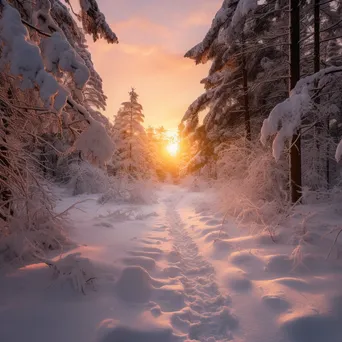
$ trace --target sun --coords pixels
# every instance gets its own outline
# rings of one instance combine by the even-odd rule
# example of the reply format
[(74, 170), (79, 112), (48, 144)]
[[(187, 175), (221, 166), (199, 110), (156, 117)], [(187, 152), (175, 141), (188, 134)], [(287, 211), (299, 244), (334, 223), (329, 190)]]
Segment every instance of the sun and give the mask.
[(167, 146), (166, 148), (168, 152), (171, 156), (176, 156), (179, 150), (179, 143), (177, 142), (170, 142)]

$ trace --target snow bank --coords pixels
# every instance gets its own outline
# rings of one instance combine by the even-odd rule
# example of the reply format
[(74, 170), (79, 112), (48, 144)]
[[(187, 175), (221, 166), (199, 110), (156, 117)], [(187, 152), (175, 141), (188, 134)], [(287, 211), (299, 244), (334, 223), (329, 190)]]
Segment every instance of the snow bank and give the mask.
[[(242, 340), (248, 342), (261, 341), (320, 342), (329, 336), (329, 342), (341, 342), (342, 298), (340, 288), (342, 276), (341, 260), (337, 258), (342, 245), (337, 235), (340, 229), (341, 213), (338, 201), (334, 205), (300, 206), (278, 226), (275, 244), (268, 233), (255, 234), (250, 230), (240, 230), (230, 217), (223, 222), (223, 215), (212, 209), (214, 194), (207, 192), (189, 192), (181, 187), (166, 184), (158, 194), (160, 201), (152, 206), (112, 205), (99, 205), (94, 201), (81, 202), (69, 212), (75, 225), (72, 235), (79, 247), (60, 256), (45, 261), (56, 274), (51, 284), (50, 270), (43, 263), (29, 265), (0, 278), (0, 305), (0, 341), (21, 341), (25, 335), (37, 342), (45, 342), (48, 335), (50, 342), (70, 341), (95, 342), (133, 342), (229, 341)], [(145, 215), (142, 219), (116, 219), (116, 211), (133, 209), (146, 212), (156, 211), (158, 216)], [(59, 211), (64, 211), (74, 200), (68, 197), (59, 201)], [(154, 260), (155, 266), (149, 271), (138, 263), (147, 258)], [(97, 292), (87, 290), (93, 280)], [(37, 326), (37, 321), (45, 323)]]
[(132, 266), (124, 269), (118, 280), (116, 284), (116, 290), (121, 299), (131, 302), (144, 302), (148, 301), (151, 295), (153, 286), (151, 278), (148, 272), (144, 268), (137, 266)]
[(99, 199), (99, 203), (112, 203), (110, 202), (123, 203), (150, 204), (155, 203), (155, 198), (156, 186), (154, 182), (149, 180), (137, 179), (129, 179), (119, 174), (118, 176), (114, 177), (110, 187), (109, 186)]
[(86, 290), (87, 286), (92, 285), (95, 279), (95, 271), (93, 266), (91, 262), (88, 258), (81, 257), (80, 253), (73, 253), (57, 260), (56, 262), (52, 261), (46, 261), (47, 265), (53, 270), (53, 276), (57, 282), (62, 283), (70, 283), (75, 291), (86, 294)]

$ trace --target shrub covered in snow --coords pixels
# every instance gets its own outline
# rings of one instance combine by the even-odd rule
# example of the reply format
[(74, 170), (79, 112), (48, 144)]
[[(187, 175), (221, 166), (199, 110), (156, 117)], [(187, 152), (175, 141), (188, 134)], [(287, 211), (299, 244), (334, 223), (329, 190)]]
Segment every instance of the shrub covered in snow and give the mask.
[[(0, 267), (6, 263), (10, 263), (17, 266), (29, 262), (36, 261), (47, 252), (53, 250), (61, 250), (63, 245), (68, 241), (64, 233), (67, 227), (67, 222), (64, 217), (53, 213), (54, 204), (47, 192), (47, 188), (41, 186), (32, 184), (23, 197), (19, 189), (16, 190), (12, 188), (12, 193), (16, 200), (11, 206), (12, 214), (8, 220), (0, 220)], [(6, 203), (2, 203), (1, 213), (5, 209)], [(18, 183), (19, 187), (25, 185), (25, 183)]]
[(153, 181), (138, 179), (130, 179), (123, 177), (116, 177), (111, 179), (111, 184), (99, 199), (99, 203), (118, 202), (123, 202), (144, 204), (151, 203), (155, 202), (155, 195), (156, 185)]
[(99, 165), (103, 165), (110, 157), (113, 151), (113, 145), (107, 133), (106, 126), (96, 121), (101, 116), (93, 109), (105, 107), (106, 99), (102, 89), (102, 80), (95, 70), (86, 43), (84, 33), (75, 20), (80, 19), (86, 32), (92, 34), (95, 40), (101, 37), (112, 43), (117, 43), (117, 39), (99, 10), (96, 0), (81, 1), (81, 14), (74, 16), (67, 6), (71, 6), (70, 2), (62, 2), (58, 0), (16, 1), (1, 0), (0, 5), (0, 190), (0, 264), (4, 261), (25, 261), (35, 259), (47, 250), (59, 248), (61, 243), (65, 240), (63, 232), (67, 224), (55, 212), (43, 179), (52, 176), (56, 178), (61, 164), (68, 169), (66, 154), (75, 150)]
[(288, 198), (286, 189), (287, 185), (288, 168), (286, 160), (280, 160), (277, 164), (267, 150), (257, 144), (250, 148), (246, 147), (244, 139), (241, 139), (233, 144), (220, 146), (217, 151), (219, 157), (217, 170), (218, 178), (216, 185), (219, 189), (220, 196), (219, 197), (222, 209), (227, 213), (236, 217), (238, 221), (242, 223), (253, 221), (262, 224), (272, 222), (278, 218), (280, 213), (284, 212), (288, 206)]
[(67, 256), (57, 260), (56, 262), (50, 260), (45, 262), (53, 271), (53, 275), (56, 281), (57, 281), (63, 285), (65, 283), (70, 283), (74, 290), (83, 294), (86, 294), (86, 288), (94, 283), (95, 278), (95, 271), (93, 266), (89, 259), (81, 257), (79, 253), (68, 254)]
[(103, 193), (107, 191), (112, 185), (112, 181), (104, 171), (91, 164), (87, 162), (83, 161), (83, 162), (71, 164), (69, 171), (70, 179), (68, 183), (68, 187), (72, 192), (73, 195), (86, 194), (94, 194)]

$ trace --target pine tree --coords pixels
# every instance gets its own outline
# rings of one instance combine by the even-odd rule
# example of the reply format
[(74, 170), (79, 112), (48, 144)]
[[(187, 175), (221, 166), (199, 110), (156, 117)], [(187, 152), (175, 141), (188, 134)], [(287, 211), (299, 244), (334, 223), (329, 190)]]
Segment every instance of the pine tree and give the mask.
[[(208, 77), (202, 80), (206, 90), (189, 108), (183, 119), (185, 125), (184, 134), (193, 134), (205, 140), (199, 143), (200, 152), (196, 159), (204, 162), (209, 161), (210, 156), (215, 157), (215, 148), (222, 143), (233, 141), (243, 135), (249, 140), (256, 138), (263, 119), (278, 101), (286, 98), (287, 92), (287, 72), (285, 66), (287, 52), (284, 48), (284, 23), (287, 17), (286, 12), (282, 11), (284, 5), (275, 0), (267, 1), (260, 4), (255, 1), (248, 1), (226, 0), (216, 15), (211, 27), (203, 41), (188, 52), (185, 56), (194, 60), (198, 63), (212, 62)], [(199, 113), (205, 109), (209, 109), (203, 121), (203, 129), (199, 129)]]
[(144, 178), (148, 178), (153, 171), (150, 163), (151, 159), (149, 152), (147, 136), (143, 126), (144, 120), (143, 107), (138, 101), (138, 95), (133, 87), (129, 94), (130, 98), (128, 102), (123, 102), (115, 118), (114, 129), (114, 141), (116, 148), (116, 155), (114, 161), (115, 166), (121, 175), (127, 176), (131, 179)]
[[(298, 63), (290, 63), (296, 66), (296, 74), (291, 85), (293, 88), (288, 99), (280, 103), (272, 110), (270, 115), (263, 125), (262, 132), (263, 138), (271, 134), (278, 132), (273, 144), (275, 158), (279, 156), (286, 140), (292, 140), (293, 154), (298, 156), (298, 150), (302, 150), (301, 160), (297, 159), (293, 164), (297, 166), (301, 163), (303, 172), (300, 176), (297, 167), (296, 178), (293, 182), (296, 194), (293, 199), (299, 199), (301, 190), (297, 185), (302, 177), (303, 186), (315, 191), (328, 187), (331, 182), (335, 182), (336, 176), (336, 163), (332, 162), (332, 153), (335, 149), (330, 148), (337, 143), (333, 139), (340, 139), (340, 133), (335, 129), (331, 132), (332, 122), (337, 127), (336, 123), (340, 121), (341, 102), (340, 95), (342, 82), (341, 63), (341, 49), (340, 36), (342, 27), (340, 18), (341, 6), (340, 2), (314, 2), (309, 1), (293, 5), (294, 13), (300, 8), (302, 14), (299, 18), (296, 14), (295, 27), (302, 26), (299, 37), (299, 30), (295, 30), (297, 43), (289, 53), (298, 55), (299, 47), (301, 51), (300, 80), (299, 79)], [(341, 151), (337, 148), (335, 159), (339, 160)]]

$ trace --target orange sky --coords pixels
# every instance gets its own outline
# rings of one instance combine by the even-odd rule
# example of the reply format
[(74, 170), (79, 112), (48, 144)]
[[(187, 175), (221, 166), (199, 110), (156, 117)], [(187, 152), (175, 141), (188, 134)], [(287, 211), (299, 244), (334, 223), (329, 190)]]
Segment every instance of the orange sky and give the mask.
[(184, 113), (193, 100), (203, 92), (203, 86), (198, 82), (207, 75), (208, 66), (195, 66), (193, 61), (183, 58), (185, 52), (200, 41), (209, 28), (213, 17), (220, 6), (221, 0), (98, 0), (99, 5), (107, 20), (119, 38), (120, 45), (108, 45), (104, 40), (89, 44), (96, 68), (103, 79), (105, 92), (108, 97), (108, 105), (105, 115), (111, 119), (117, 113), (121, 102), (126, 101), (131, 86), (135, 87), (144, 108), (145, 120), (145, 126), (152, 125), (156, 127), (162, 125), (169, 130), (176, 130), (179, 123)]

